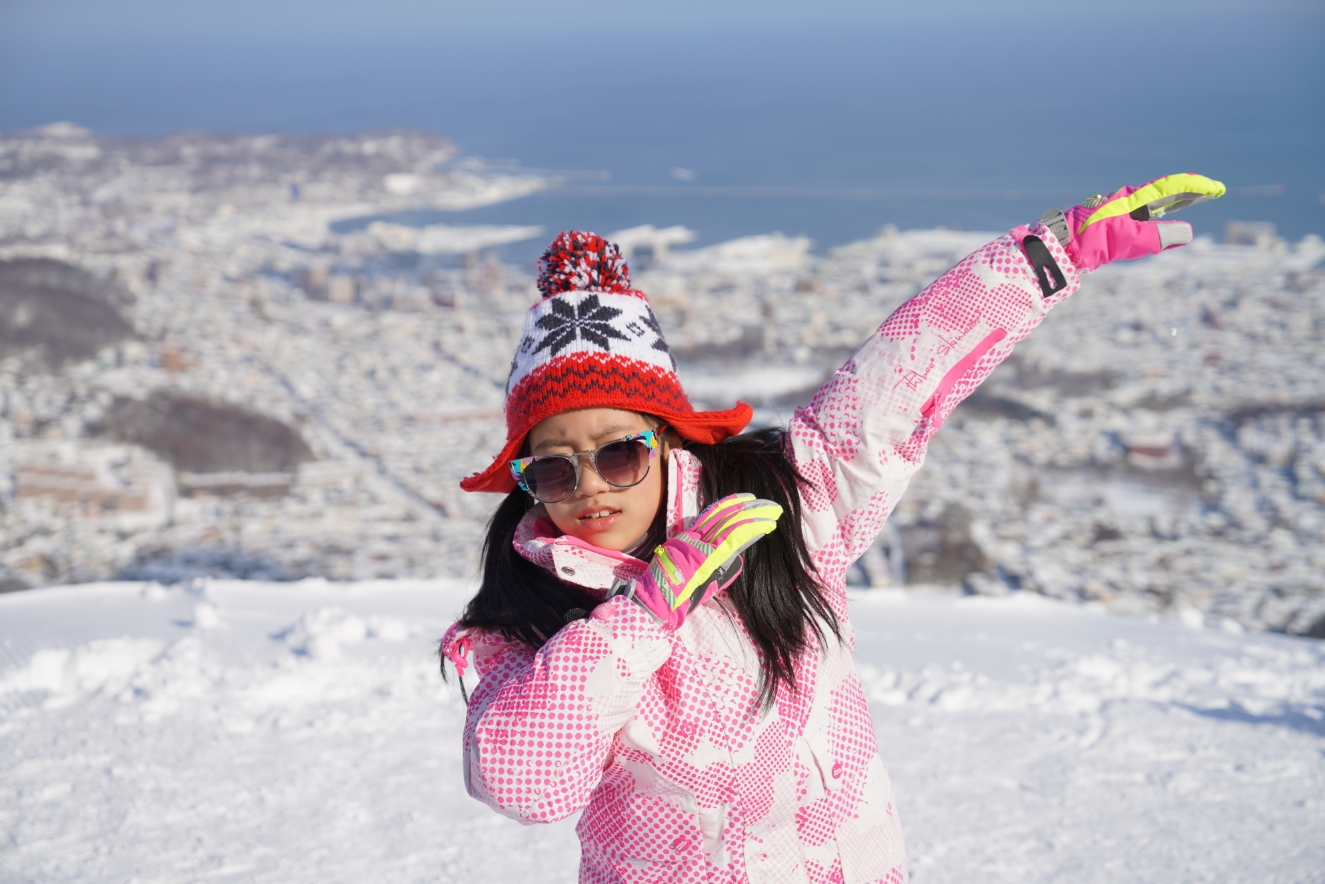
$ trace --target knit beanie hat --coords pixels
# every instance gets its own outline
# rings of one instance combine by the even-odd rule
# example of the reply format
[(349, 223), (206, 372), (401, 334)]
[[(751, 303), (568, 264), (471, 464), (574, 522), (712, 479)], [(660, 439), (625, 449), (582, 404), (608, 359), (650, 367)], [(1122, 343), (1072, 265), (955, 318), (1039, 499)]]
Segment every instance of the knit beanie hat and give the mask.
[(628, 269), (617, 246), (592, 233), (569, 231), (560, 233), (540, 258), (537, 284), (543, 297), (527, 311), (522, 338), (511, 365), (504, 406), (508, 441), (487, 469), (460, 481), (464, 491), (508, 492), (517, 487), (507, 464), (519, 455), (527, 433), (543, 419), (570, 410), (588, 407), (610, 407), (658, 416), (687, 440), (713, 444), (742, 431), (752, 418), (752, 408), (743, 402), (726, 411), (695, 412), (681, 386), (673, 359), (645, 294), (630, 287)]

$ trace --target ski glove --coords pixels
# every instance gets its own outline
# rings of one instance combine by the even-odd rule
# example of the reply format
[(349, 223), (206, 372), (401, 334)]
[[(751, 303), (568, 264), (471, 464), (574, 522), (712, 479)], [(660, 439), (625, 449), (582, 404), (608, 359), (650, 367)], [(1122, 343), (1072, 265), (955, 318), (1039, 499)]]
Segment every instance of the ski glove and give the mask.
[(1190, 243), (1193, 237), (1191, 225), (1184, 222), (1155, 220), (1182, 208), (1222, 196), (1226, 187), (1220, 182), (1195, 174), (1181, 173), (1159, 178), (1138, 187), (1125, 187), (1107, 196), (1096, 196), (1065, 212), (1055, 209), (1045, 213), (1041, 219), (1055, 234), (1080, 270), (1089, 271), (1116, 260), (1136, 259)]
[(688, 613), (731, 584), (741, 572), (740, 554), (762, 537), (774, 531), (783, 509), (775, 503), (742, 493), (722, 498), (701, 512), (690, 527), (656, 548), (654, 557), (644, 575), (614, 593), (627, 595), (647, 610), (666, 627), (674, 629), (681, 625)]

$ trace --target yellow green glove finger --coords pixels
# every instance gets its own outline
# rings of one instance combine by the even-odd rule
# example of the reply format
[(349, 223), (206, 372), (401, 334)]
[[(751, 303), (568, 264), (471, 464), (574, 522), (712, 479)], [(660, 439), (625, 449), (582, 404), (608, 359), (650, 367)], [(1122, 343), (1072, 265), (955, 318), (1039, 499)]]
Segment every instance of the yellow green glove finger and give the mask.
[(712, 575), (728, 566), (747, 548), (777, 528), (777, 517), (783, 511), (774, 503), (763, 509), (777, 510), (773, 518), (753, 518), (736, 525), (729, 530), (724, 538), (704, 560), (678, 593), (674, 607), (678, 607), (690, 598), (696, 590), (706, 585)]
[(702, 534), (710, 526), (715, 524), (734, 512), (738, 512), (746, 505), (756, 500), (753, 494), (745, 493), (738, 493), (720, 499), (709, 506), (695, 519), (689, 530)]
[[(1072, 233), (1079, 234), (1092, 225), (1107, 219), (1130, 214), (1144, 206), (1147, 210), (1147, 220), (1155, 219), (1183, 208), (1223, 196), (1227, 190), (1221, 182), (1193, 173), (1180, 173), (1160, 178), (1135, 188), (1124, 188), (1105, 198)], [(1087, 200), (1087, 208), (1093, 208)]]

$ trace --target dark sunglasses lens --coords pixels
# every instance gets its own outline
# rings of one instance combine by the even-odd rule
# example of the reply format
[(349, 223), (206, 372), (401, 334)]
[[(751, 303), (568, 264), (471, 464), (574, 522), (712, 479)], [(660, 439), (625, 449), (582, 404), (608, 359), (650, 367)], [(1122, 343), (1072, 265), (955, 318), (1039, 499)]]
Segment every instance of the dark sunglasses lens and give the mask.
[(576, 477), (574, 465), (568, 459), (560, 457), (549, 457), (536, 460), (529, 464), (522, 476), (529, 490), (534, 497), (545, 502), (554, 502), (562, 500), (569, 496), (574, 490)]
[(649, 448), (643, 440), (637, 439), (611, 443), (599, 449), (595, 459), (599, 473), (606, 482), (616, 487), (630, 487), (642, 481), (648, 472), (649, 462)]

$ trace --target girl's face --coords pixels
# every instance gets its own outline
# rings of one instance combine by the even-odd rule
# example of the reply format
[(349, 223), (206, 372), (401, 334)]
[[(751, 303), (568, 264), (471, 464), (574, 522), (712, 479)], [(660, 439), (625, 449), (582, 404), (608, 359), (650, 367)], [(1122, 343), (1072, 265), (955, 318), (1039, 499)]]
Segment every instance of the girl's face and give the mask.
[[(549, 515), (560, 531), (603, 549), (622, 551), (634, 545), (648, 532), (662, 502), (665, 466), (665, 448), (660, 456), (651, 460), (647, 475), (639, 484), (626, 488), (617, 488), (605, 482), (584, 456), (579, 459), (579, 476), (576, 491), (566, 500), (545, 505)], [(543, 420), (529, 432), (529, 454), (533, 456), (586, 452), (629, 435), (653, 428), (652, 424), (638, 413), (610, 408), (585, 408), (565, 412)]]

